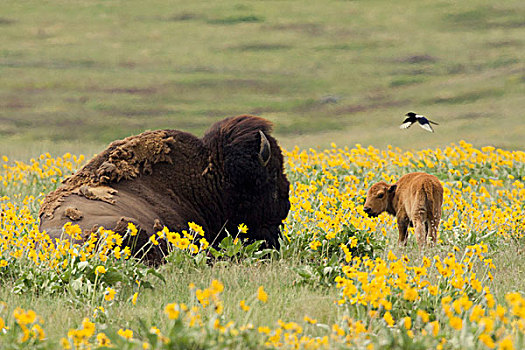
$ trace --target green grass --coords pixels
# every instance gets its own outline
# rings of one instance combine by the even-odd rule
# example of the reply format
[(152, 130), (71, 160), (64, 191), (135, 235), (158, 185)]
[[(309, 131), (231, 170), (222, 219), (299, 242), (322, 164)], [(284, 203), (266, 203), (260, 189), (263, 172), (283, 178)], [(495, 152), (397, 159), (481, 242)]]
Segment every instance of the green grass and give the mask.
[[(422, 266), (425, 258), (443, 261), (451, 255), (462, 261), (469, 246), (484, 242), (487, 246), (486, 257), (494, 263), (491, 281), (487, 276), (488, 269), (482, 261), (474, 259), (471, 271), (466, 269), (459, 274), (466, 279), (478, 278), (493, 294), (497, 303), (505, 303), (507, 293), (525, 291), (525, 263), (523, 259), (523, 211), (519, 204), (525, 171), (522, 153), (488, 149), (482, 152), (464, 144), (448, 151), (424, 152), (402, 165), (402, 151), (383, 155), (375, 149), (329, 150), (316, 155), (314, 151), (300, 156), (289, 153), (286, 171), (292, 184), (291, 201), (295, 204), (282, 230), (290, 240), (283, 237), (280, 254), (273, 252), (272, 258), (259, 259), (256, 252), (204, 262), (186, 251), (173, 250), (166, 263), (152, 270), (145, 266), (110, 258), (104, 262), (98, 253), (83, 262), (70, 256), (65, 260), (66, 266), (55, 271), (45, 263), (36, 264), (29, 257), (34, 250), (30, 245), (33, 220), (37, 217), (40, 198), (69, 173), (63, 164), (63, 175), (49, 174), (41, 178), (39, 170), (53, 163), (51, 159), (43, 159), (30, 168), (11, 160), (7, 164), (20, 171), (21, 176), (11, 176), (8, 167), (0, 173), (7, 185), (0, 184), (0, 202), (3, 212), (0, 228), (0, 263), (4, 259), (10, 263), (0, 269), (0, 301), (7, 304), (0, 303), (0, 315), (11, 328), (4, 338), (0, 333), (0, 348), (17, 348), (13, 311), (18, 307), (34, 310), (42, 319), (47, 338), (42, 343), (42, 349), (54, 349), (69, 330), (78, 328), (86, 316), (97, 324), (97, 332), (106, 332), (113, 340), (122, 338), (113, 334), (120, 328), (134, 330), (135, 339), (145, 340), (150, 326), (158, 327), (173, 340), (173, 344), (182, 346), (182, 337), (167, 333), (173, 324), (164, 313), (164, 306), (174, 302), (197, 306), (195, 291), (188, 289), (191, 282), (201, 289), (207, 288), (215, 278), (225, 284), (222, 295), (224, 323), (230, 320), (239, 326), (251, 323), (255, 329), (260, 326), (276, 327), (279, 320), (303, 324), (305, 336), (329, 336), (332, 325), (345, 322), (345, 316), (364, 322), (379, 348), (389, 349), (388, 341), (399, 338), (403, 329), (402, 316), (411, 317), (414, 323), (419, 322), (415, 313), (417, 309), (425, 309), (439, 320), (442, 333), (430, 340), (425, 340), (420, 330), (414, 329), (419, 346), (397, 348), (434, 348), (443, 337), (451, 349), (460, 348), (478, 349), (476, 325), (465, 325), (463, 332), (452, 330), (439, 308), (445, 296), (459, 297), (459, 292), (451, 287), (452, 279), (442, 277), (434, 265), (422, 278), (439, 287), (441, 294), (435, 299), (429, 297), (421, 286), (421, 300), (407, 302), (399, 291), (384, 292), (394, 305), (391, 311), (397, 322), (396, 327), (386, 327), (381, 317), (375, 319), (366, 309), (348, 300), (340, 306), (343, 289), (335, 283), (335, 276), (343, 276), (345, 267), (357, 266), (356, 261), (347, 264), (340, 244), (350, 248), (355, 237), (354, 256), (373, 248), (373, 257), (388, 261), (391, 252), (409, 266)], [(437, 246), (419, 250), (415, 238), (410, 234), (407, 248), (397, 244), (397, 229), (393, 219), (385, 215), (372, 219), (366, 217), (362, 210), (364, 192), (370, 183), (416, 170), (423, 170), (438, 176), (445, 188), (445, 201)], [(247, 348), (254, 343), (260, 345), (268, 339), (254, 331), (248, 338), (232, 337), (239, 341), (237, 348)], [(484, 307), (484, 293), (467, 288), (463, 290), (473, 303)], [(201, 312), (203, 320), (210, 329), (215, 316), (213, 304)], [(255, 297), (258, 286), (263, 286), (269, 297), (267, 304), (259, 301)], [(202, 333), (193, 333), (189, 336), (204, 347), (211, 344)], [(109, 286), (117, 291), (114, 301), (105, 301), (102, 294)], [(104, 265), (107, 270), (99, 280), (94, 272), (98, 265)], [(92, 316), (97, 306), (104, 306), (107, 316)], [(242, 299), (252, 308), (247, 314), (238, 307)], [(319, 326), (309, 325), (303, 321), (305, 315), (317, 320)], [(134, 292), (138, 292), (138, 302), (134, 307), (130, 300)], [(501, 327), (501, 332), (511, 331), (512, 321)], [(28, 212), (9, 209), (26, 204)], [(336, 222), (345, 223), (346, 227), (332, 231)], [(423, 159), (432, 162), (433, 166), (418, 163)], [(183, 333), (199, 330), (186, 326)], [(516, 349), (521, 338), (520, 332), (515, 338)], [(309, 203), (313, 209), (309, 211), (301, 205)], [(320, 242), (320, 248), (312, 248), (312, 242)], [(213, 255), (209, 251), (200, 253), (200, 257)], [(219, 341), (217, 348), (229, 348)], [(391, 280), (405, 280), (394, 275)], [(452, 218), (459, 218), (457, 222), (450, 224)], [(466, 323), (469, 313), (462, 315)], [(365, 228), (357, 229), (366, 220)], [(486, 192), (490, 198), (481, 200)], [(301, 163), (309, 157), (308, 165)], [(357, 271), (365, 269), (366, 262)], [(150, 281), (154, 289), (147, 288)], [(375, 279), (370, 273), (366, 278)], [(413, 274), (408, 267), (405, 272)]]
[[(391, 145), (406, 149), (441, 146), (464, 139), (478, 146), (489, 144), (508, 149), (524, 149), (525, 76), (523, 72), (525, 52), (523, 32), (525, 11), (524, 1), (510, 0), (497, 4), (479, 0), (465, 2), (425, 1), (244, 1), (74, 1), (22, 1), (4, 0), (0, 2), (0, 154), (18, 160), (34, 157), (42, 152), (84, 154), (88, 157), (115, 139), (157, 128), (180, 129), (201, 135), (210, 124), (224, 117), (248, 112), (273, 120), (278, 141), (289, 150), (294, 146), (323, 148), (333, 142), (341, 146), (358, 143), (380, 147)], [(197, 270), (189, 267), (170, 271), (170, 265), (161, 269), (167, 284), (156, 283), (156, 289), (141, 291), (137, 308), (122, 302), (108, 307), (112, 326), (137, 328), (138, 317), (160, 326), (166, 321), (160, 314), (165, 303), (189, 299), (188, 283), (200, 281), (203, 288), (215, 277), (226, 285), (224, 296), (226, 313), (236, 320), (242, 320), (237, 303), (253, 294), (257, 287), (263, 284), (271, 299), (269, 303), (253, 309), (250, 320), (255, 324), (272, 325), (278, 320), (301, 320), (305, 313), (328, 325), (341, 318), (334, 303), (338, 289), (298, 284), (295, 261), (285, 260), (246, 266), (233, 264)], [(35, 309), (46, 322), (46, 333), (55, 342), (93, 310), (73, 304), (65, 297), (14, 295), (7, 284), (0, 288), (0, 299), (9, 305)], [(523, 253), (518, 246), (494, 254), (494, 280), (490, 286), (499, 300), (510, 290), (525, 290)], [(405, 132), (397, 129), (405, 113), (411, 110), (428, 115), (440, 124), (432, 135), (415, 126)], [(406, 251), (396, 247), (394, 227), (389, 229), (387, 251), (406, 252), (413, 261), (420, 258), (413, 243)], [(445, 255), (447, 247), (426, 255)]]
[[(150, 129), (165, 128), (182, 129), (200, 135), (213, 122), (224, 117), (244, 113), (258, 114), (274, 121), (278, 138), (283, 146), (326, 147), (331, 141), (343, 146), (358, 143), (383, 147), (389, 144), (406, 148), (434, 147), (465, 139), (477, 146), (489, 144), (505, 148), (524, 148), (525, 124), (523, 120), (525, 81), (523, 70), (525, 47), (523, 36), (525, 8), (522, 1), (510, 0), (500, 4), (490, 4), (482, 0), (457, 3), (438, 1), (290, 1), (283, 2), (133, 1), (5, 1), (0, 4), (0, 153), (16, 156), (18, 148), (46, 150), (52, 142), (57, 153), (68, 151), (67, 145), (74, 144), (81, 150), (100, 150), (110, 141)], [(440, 123), (435, 134), (427, 134), (417, 127), (404, 132), (397, 128), (405, 113), (411, 110), (428, 115)], [(337, 96), (335, 103), (323, 103), (326, 96)]]
[[(193, 282), (200, 288), (208, 287), (212, 279), (218, 279), (226, 286), (222, 298), (225, 304), (225, 313), (233, 319), (249, 321), (256, 325), (274, 325), (278, 319), (289, 320), (302, 320), (305, 314), (318, 318), (319, 322), (330, 324), (334, 323), (340, 312), (334, 302), (338, 295), (337, 289), (313, 288), (309, 286), (294, 286), (298, 275), (291, 269), (295, 266), (289, 262), (275, 261), (276, 262), (254, 266), (246, 266), (231, 264), (225, 267), (215, 266), (204, 269), (173, 269), (169, 265), (158, 270), (166, 279), (166, 283), (154, 281), (155, 289), (141, 291), (135, 307), (129, 302), (121, 302), (111, 305), (104, 305), (110, 317), (109, 324), (115, 327), (131, 327), (137, 330), (139, 318), (149, 323), (155, 324), (159, 327), (167, 326), (169, 320), (163, 316), (163, 309), (166, 304), (174, 302), (191, 304), (192, 298), (188, 285)], [(0, 300), (6, 302), (11, 310), (16, 306), (26, 309), (35, 309), (46, 322), (49, 339), (56, 341), (65, 335), (64, 331), (78, 326), (83, 317), (92, 315), (93, 309), (86, 305), (74, 304), (65, 297), (36, 296), (35, 294), (13, 295), (8, 287), (1, 287), (0, 292)], [(265, 290), (269, 295), (269, 303), (262, 305), (251, 300), (260, 285), (264, 286)], [(253, 306), (249, 316), (239, 309), (239, 300), (247, 300), (248, 304)]]
[[(199, 289), (207, 287), (213, 279), (219, 279), (226, 287), (221, 298), (224, 302), (224, 314), (239, 324), (249, 322), (255, 325), (275, 325), (279, 319), (285, 321), (301, 321), (306, 314), (322, 324), (331, 325), (341, 318), (344, 310), (336, 305), (335, 301), (339, 299), (339, 290), (333, 287), (326, 287), (315, 284), (299, 284), (299, 275), (293, 270), (302, 265), (292, 259), (283, 259), (270, 262), (248, 265), (231, 263), (199, 269), (169, 265), (160, 268), (159, 272), (165, 277), (166, 283), (153, 279), (154, 289), (141, 289), (136, 307), (128, 301), (103, 304), (109, 317), (107, 324), (108, 328), (124, 328), (139, 329), (139, 319), (162, 329), (168, 328), (169, 321), (163, 314), (163, 306), (173, 302), (191, 304), (194, 297), (188, 287), (189, 283), (195, 283)], [(73, 302), (67, 293), (51, 296), (45, 294), (41, 296), (31, 293), (16, 295), (11, 292), (11, 287), (9, 283), (0, 288), (0, 300), (6, 302), (10, 314), (15, 307), (35, 310), (45, 321), (45, 329), (49, 340), (54, 343), (66, 335), (67, 330), (78, 327), (84, 317), (91, 317), (94, 307)], [(523, 252), (512, 249), (493, 253), (493, 259), (496, 269), (492, 271), (495, 280), (488, 284), (498, 301), (502, 302), (506, 293), (525, 290), (525, 265), (522, 258)], [(405, 254), (416, 265), (420, 264), (423, 256), (430, 258), (437, 255), (443, 258), (449, 251), (446, 247), (428, 248), (420, 255), (414, 237), (411, 237), (407, 249), (396, 246), (397, 233), (393, 228), (388, 231), (389, 243), (381, 257), (386, 260), (389, 249), (398, 256)], [(253, 299), (257, 289), (262, 284), (269, 297), (268, 303), (262, 304)], [(246, 314), (240, 310), (238, 305), (241, 300), (247, 300), (251, 308), (250, 314)], [(483, 268), (478, 267), (474, 271), (480, 274)], [(430, 276), (429, 280), (434, 281), (435, 276)]]

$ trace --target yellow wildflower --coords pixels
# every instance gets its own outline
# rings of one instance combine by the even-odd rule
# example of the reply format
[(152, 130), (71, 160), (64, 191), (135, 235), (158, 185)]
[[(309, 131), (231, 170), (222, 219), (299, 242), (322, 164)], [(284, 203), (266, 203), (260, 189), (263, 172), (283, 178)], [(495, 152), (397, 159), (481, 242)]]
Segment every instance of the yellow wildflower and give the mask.
[(437, 336), (439, 333), (440, 328), (439, 323), (438, 321), (434, 321), (430, 323), (430, 324), (432, 328), (432, 333), (434, 337), (438, 337)]
[(138, 232), (138, 231), (134, 223), (130, 222), (128, 222), (127, 226), (127, 230), (130, 235), (132, 236), (136, 236)]
[(159, 243), (155, 236), (155, 234), (152, 234), (149, 238), (150, 242), (154, 244), (152, 245), (159, 245)]
[(322, 243), (316, 240), (313, 241), (309, 243), (310, 249), (315, 250), (317, 250), (318, 247), (322, 245)]
[[(42, 341), (45, 339), (45, 333), (39, 324), (34, 324), (31, 329), (31, 331), (33, 335), (37, 340)], [(1, 326), (0, 328), (1, 330)]]
[(260, 286), (257, 291), (257, 299), (265, 303), (267, 302), (268, 296), (266, 292), (264, 290), (263, 286)]
[(165, 314), (167, 314), (169, 319), (175, 319), (179, 318), (180, 310), (179, 305), (176, 303), (167, 304), (164, 310)]
[(456, 330), (461, 330), (463, 326), (463, 323), (461, 318), (454, 316), (452, 316), (449, 321), (451, 327), (455, 329)]
[(60, 340), (60, 344), (63, 349), (67, 350), (71, 349), (71, 345), (67, 338), (62, 337)]
[(315, 319), (313, 319), (308, 316), (304, 316), (304, 321), (311, 324), (316, 324), (317, 322), (317, 320)]
[(419, 296), (417, 290), (414, 288), (406, 288), (404, 294), (404, 298), (409, 301), (415, 301)]
[(272, 330), (268, 327), (264, 326), (260, 326), (259, 328), (258, 326), (258, 332), (264, 334), (269, 334), (271, 331)]
[(104, 298), (106, 301), (110, 301), (113, 300), (116, 293), (117, 292), (113, 289), (109, 287), (107, 287), (104, 293)]
[(98, 333), (96, 338), (97, 340), (97, 345), (100, 347), (109, 347), (111, 346), (111, 342), (109, 338), (105, 335), (107, 334), (100, 332), (102, 333)]
[(238, 229), (240, 233), (247, 233), (248, 229), (248, 227), (243, 223), (242, 223), (238, 225)]
[(488, 348), (493, 349), (495, 346), (495, 344), (491, 336), (484, 333), (479, 336), (480, 341), (484, 343)]
[(119, 335), (124, 338), (128, 340), (131, 340), (133, 337), (133, 331), (129, 329), (124, 329), (126, 330), (120, 329), (119, 330), (117, 333)]
[(421, 319), (423, 323), (428, 323), (429, 319), (429, 314), (423, 310), (419, 310), (418, 309), (417, 314)]
[(498, 350), (514, 350), (514, 346), (512, 341), (509, 336), (508, 336), (501, 340), (498, 346)]
[(244, 311), (246, 312), (250, 310), (250, 306), (246, 305), (245, 300), (241, 300), (240, 303), (240, 308)]
[(394, 320), (390, 312), (388, 311), (384, 314), (383, 318), (386, 322), (388, 325), (388, 326), (392, 327), (394, 324)]
[(408, 330), (411, 329), (412, 325), (412, 321), (410, 317), (406, 316), (408, 317), (404, 317), (403, 320), (404, 327)]
[(192, 231), (201, 236), (204, 236), (204, 231), (201, 226), (198, 225), (193, 222), (189, 222), (188, 225), (188, 226)]

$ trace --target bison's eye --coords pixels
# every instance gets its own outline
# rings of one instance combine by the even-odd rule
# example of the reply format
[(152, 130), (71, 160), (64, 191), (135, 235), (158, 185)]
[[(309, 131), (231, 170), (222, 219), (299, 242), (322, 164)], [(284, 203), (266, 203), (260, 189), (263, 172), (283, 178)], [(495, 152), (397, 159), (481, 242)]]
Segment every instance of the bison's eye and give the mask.
[(384, 194), (382, 193), (381, 193), (377, 195), (377, 198), (383, 198)]

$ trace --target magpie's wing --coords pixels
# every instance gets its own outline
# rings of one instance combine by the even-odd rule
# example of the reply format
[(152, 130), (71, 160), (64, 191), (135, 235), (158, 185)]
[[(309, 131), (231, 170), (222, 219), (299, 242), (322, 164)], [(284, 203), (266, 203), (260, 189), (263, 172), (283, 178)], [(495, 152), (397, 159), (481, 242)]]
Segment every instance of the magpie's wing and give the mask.
[(434, 132), (434, 131), (429, 123), (429, 121), (425, 118), (420, 118), (419, 120), (418, 118), (419, 124), (423, 129), (424, 129), (430, 132)]
[(410, 118), (406, 118), (400, 126), (400, 129), (406, 129), (410, 127), (414, 122), (412, 118), (408, 117)]

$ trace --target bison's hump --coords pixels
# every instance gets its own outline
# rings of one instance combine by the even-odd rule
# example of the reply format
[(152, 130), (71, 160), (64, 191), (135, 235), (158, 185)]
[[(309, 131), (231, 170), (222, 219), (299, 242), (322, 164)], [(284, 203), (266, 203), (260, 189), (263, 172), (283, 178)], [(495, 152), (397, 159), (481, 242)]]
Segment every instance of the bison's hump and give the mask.
[(111, 203), (113, 193), (108, 185), (125, 180), (130, 180), (137, 177), (141, 174), (151, 174), (156, 163), (163, 162), (171, 163), (173, 159), (169, 156), (173, 148), (185, 143), (200, 141), (192, 135), (177, 130), (155, 130), (112, 142), (109, 147), (93, 158), (84, 166), (74, 174), (65, 180), (61, 186), (46, 197), (39, 212), (39, 216), (45, 215), (50, 218), (66, 197), (74, 193), (84, 196), (89, 199), (100, 200)]

